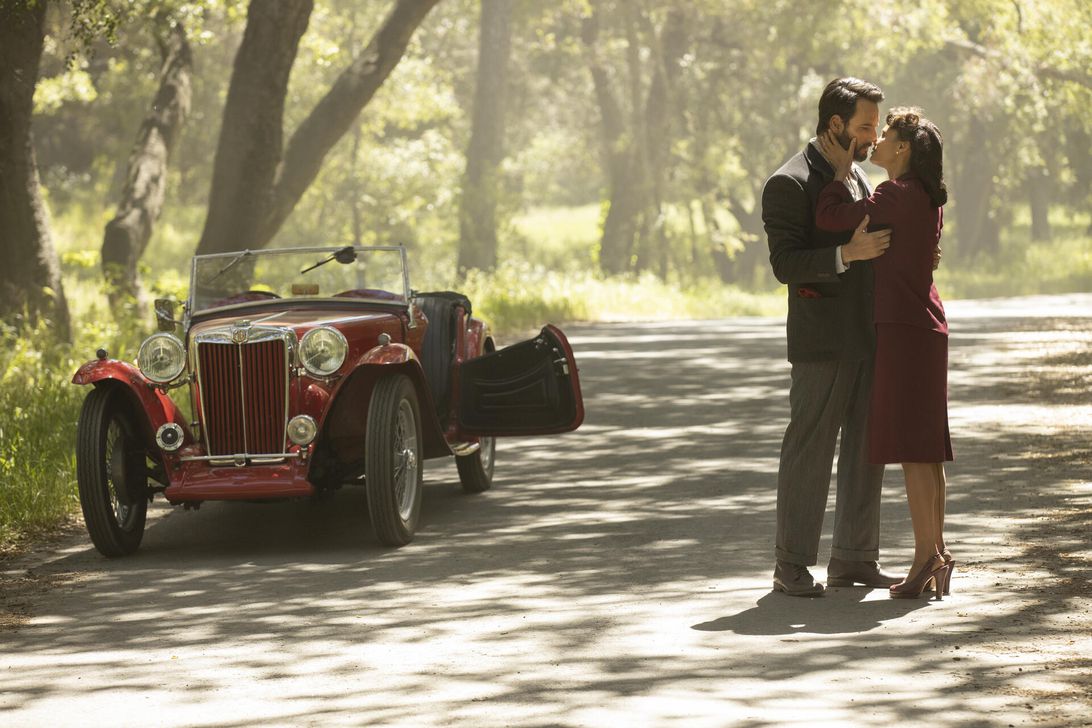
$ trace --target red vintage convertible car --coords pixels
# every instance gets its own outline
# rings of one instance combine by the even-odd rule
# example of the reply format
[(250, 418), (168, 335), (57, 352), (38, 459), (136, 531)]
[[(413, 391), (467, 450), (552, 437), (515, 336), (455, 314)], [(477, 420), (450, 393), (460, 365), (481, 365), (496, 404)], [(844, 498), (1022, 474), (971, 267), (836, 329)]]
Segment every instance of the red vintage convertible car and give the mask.
[[(160, 331), (142, 342), (136, 365), (109, 358), (104, 350), (75, 373), (73, 383), (91, 386), (77, 425), (77, 477), (82, 508), (93, 545), (107, 557), (133, 553), (142, 541), (148, 504), (159, 493), (169, 502), (193, 507), (210, 500), (266, 500), (310, 496), (349, 484), (363, 486), (374, 535), (383, 544), (398, 546), (410, 542), (420, 522), (423, 460), (454, 455), (462, 487), (471, 494), (488, 490), (494, 474), (496, 437), (567, 432), (580, 426), (584, 413), (574, 353), (560, 330), (547, 324), (535, 338), (497, 351), (488, 327), (472, 314), (471, 301), (454, 292), (419, 293), (410, 289), (404, 247), (347, 247), (248, 251), (193, 258), (190, 293), (179, 322), (172, 301), (155, 302)], [(168, 392), (184, 389), (189, 395), (172, 398)]]

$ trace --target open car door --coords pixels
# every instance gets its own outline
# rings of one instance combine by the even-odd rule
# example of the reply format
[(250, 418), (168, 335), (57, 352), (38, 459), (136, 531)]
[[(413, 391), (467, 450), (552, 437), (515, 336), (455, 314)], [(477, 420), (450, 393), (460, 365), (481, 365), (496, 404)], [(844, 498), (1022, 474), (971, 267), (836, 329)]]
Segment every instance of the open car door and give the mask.
[(561, 331), (552, 325), (546, 325), (535, 338), (462, 363), (458, 368), (459, 403), (457, 413), (459, 430), (466, 434), (480, 436), (507, 436), (563, 433), (574, 430), (583, 422), (584, 412), (577, 368), (571, 347)]

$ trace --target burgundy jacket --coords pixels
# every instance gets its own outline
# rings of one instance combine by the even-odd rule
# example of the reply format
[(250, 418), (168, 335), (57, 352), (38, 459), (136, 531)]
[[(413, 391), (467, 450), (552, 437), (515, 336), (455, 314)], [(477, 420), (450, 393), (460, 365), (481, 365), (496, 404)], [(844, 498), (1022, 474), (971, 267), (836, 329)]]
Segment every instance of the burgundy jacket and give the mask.
[(821, 190), (816, 209), (816, 226), (829, 232), (854, 229), (866, 214), (870, 216), (869, 229), (892, 228), (891, 244), (884, 254), (872, 261), (875, 280), (874, 319), (876, 323), (906, 324), (947, 334), (948, 328), (944, 309), (932, 277), (934, 251), (940, 239), (943, 222), (942, 208), (933, 205), (920, 179), (912, 174), (881, 183), (870, 197), (855, 202), (842, 181), (832, 181)]

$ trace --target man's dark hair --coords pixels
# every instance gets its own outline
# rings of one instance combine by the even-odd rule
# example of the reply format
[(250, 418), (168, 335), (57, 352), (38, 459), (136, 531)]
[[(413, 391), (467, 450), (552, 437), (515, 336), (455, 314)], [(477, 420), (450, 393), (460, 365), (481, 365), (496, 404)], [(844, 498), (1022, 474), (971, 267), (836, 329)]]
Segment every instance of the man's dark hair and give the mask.
[(831, 81), (824, 90), (819, 101), (816, 134), (821, 134), (829, 128), (831, 118), (836, 115), (842, 118), (847, 123), (855, 113), (858, 100), (862, 98), (877, 104), (884, 99), (884, 94), (878, 86), (854, 77), (843, 77)]

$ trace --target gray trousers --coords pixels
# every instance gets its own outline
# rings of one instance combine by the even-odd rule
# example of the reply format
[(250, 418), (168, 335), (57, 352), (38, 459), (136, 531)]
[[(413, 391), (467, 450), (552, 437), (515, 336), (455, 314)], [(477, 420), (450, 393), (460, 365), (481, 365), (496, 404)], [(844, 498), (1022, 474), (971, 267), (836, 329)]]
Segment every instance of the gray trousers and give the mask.
[(851, 561), (878, 561), (880, 499), (884, 466), (868, 463), (868, 415), (873, 361), (866, 360), (843, 362), (805, 362), (792, 364), (790, 395), (790, 422), (783, 438), (778, 477), (776, 559), (806, 566), (815, 565), (828, 496), (835, 449), (840, 431), (841, 438), (837, 471), (837, 487), (832, 556)]

